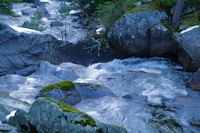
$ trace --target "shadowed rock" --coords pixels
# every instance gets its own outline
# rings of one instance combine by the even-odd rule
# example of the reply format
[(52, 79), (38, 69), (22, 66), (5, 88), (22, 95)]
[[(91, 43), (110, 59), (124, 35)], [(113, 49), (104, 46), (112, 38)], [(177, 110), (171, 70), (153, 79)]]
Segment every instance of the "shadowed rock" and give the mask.
[(99, 121), (94, 119), (85, 113), (82, 112), (76, 109), (71, 106), (58, 101), (52, 100), (48, 98), (38, 98), (33, 104), (29, 112), (27, 113), (23, 111), (19, 110), (17, 111), (15, 116), (11, 118), (10, 117), (9, 124), (10, 124), (17, 127), (19, 133), (20, 132), (27, 132), (34, 131), (34, 133), (47, 132), (51, 132), (53, 133), (58, 132), (67, 133), (69, 132), (78, 133), (82, 132), (87, 133), (99, 133), (97, 132), (106, 133), (124, 133), (128, 132), (124, 128), (111, 125), (107, 125)]

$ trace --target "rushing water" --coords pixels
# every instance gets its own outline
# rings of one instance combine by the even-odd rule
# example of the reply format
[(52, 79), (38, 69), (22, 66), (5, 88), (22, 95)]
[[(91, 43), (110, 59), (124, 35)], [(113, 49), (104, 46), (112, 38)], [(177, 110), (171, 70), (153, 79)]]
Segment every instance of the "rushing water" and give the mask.
[(45, 62), (41, 62), (38, 71), (27, 77), (16, 75), (7, 75), (0, 78), (0, 90), (12, 97), (18, 99), (32, 103), (35, 97), (41, 88), (49, 84), (60, 82), (64, 80), (70, 80), (77, 82), (96, 83), (108, 87), (112, 92), (116, 94), (116, 97), (107, 96), (99, 99), (85, 99), (75, 106), (76, 108), (89, 114), (95, 118), (103, 122), (123, 126), (131, 133), (148, 133), (161, 131), (164, 132), (197, 132), (199, 128), (197, 128), (200, 117), (199, 113), (200, 109), (200, 104), (198, 101), (200, 97), (199, 93), (185, 88), (185, 82), (192, 74), (182, 71), (182, 67), (177, 65), (165, 58), (152, 58), (148, 59), (142, 58), (129, 58), (122, 60), (114, 60), (110, 62), (93, 64), (87, 67), (70, 63), (64, 63), (58, 66)]
[[(107, 87), (117, 96), (107, 96), (97, 99), (85, 99), (75, 106), (75, 107), (101, 121), (109, 124), (113, 124), (125, 127), (129, 133), (154, 133), (161, 132), (165, 133), (170, 132), (181, 133), (179, 132), (189, 133), (193, 132), (198, 133), (200, 125), (200, 101), (199, 103), (200, 96), (199, 92), (196, 92), (189, 89), (185, 88), (185, 83), (192, 73), (184, 72), (182, 67), (165, 58), (152, 58), (148, 59), (144, 58), (133, 58), (135, 57), (122, 60), (115, 60), (105, 63), (99, 63), (93, 64), (87, 67), (70, 63), (64, 63), (58, 66), (45, 62), (41, 62), (38, 70), (31, 75), (26, 77), (18, 75), (11, 74), (0, 77), (0, 118), (3, 110), (7, 110), (6, 115), (18, 108), (26, 110), (30, 109), (22, 101), (33, 103), (35, 97), (42, 88), (49, 84), (60, 82), (64, 80), (70, 80), (75, 82), (88, 83), (96, 83)], [(28, 3), (19, 3), (13, 5), (13, 11), (20, 16), (16, 18), (0, 15), (0, 21), (8, 24), (20, 32), (32, 33), (34, 32), (38, 34), (39, 32), (19, 27), (32, 16), (23, 16), (20, 10), (29, 8), (33, 9), (32, 4)], [(44, 33), (52, 34), (58, 38), (62, 38), (60, 32), (64, 27), (55, 28), (50, 26), (51, 22), (58, 20), (64, 23), (64, 20), (59, 17), (58, 9), (62, 3), (60, 1), (46, 0), (41, 0), (47, 3), (45, 5), (50, 15), (50, 18), (43, 18), (45, 25), (45, 29)], [(67, 39), (68, 41), (75, 42), (85, 36), (85, 31), (80, 28), (79, 24), (73, 21), (75, 16), (69, 15), (67, 18), (67, 30), (68, 34)], [(71, 9), (70, 14), (80, 12), (80, 11)], [(73, 3), (66, 3), (69, 7)]]

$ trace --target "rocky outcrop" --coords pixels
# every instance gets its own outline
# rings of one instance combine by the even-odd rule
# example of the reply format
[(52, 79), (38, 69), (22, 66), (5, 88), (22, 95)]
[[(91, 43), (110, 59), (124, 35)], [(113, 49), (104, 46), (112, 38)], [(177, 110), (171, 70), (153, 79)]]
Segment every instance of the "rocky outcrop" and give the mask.
[(22, 75), (28, 75), (35, 71), (37, 67), (38, 61), (40, 58), (41, 53), (44, 53), (46, 48), (50, 47), (50, 46), (55, 44), (57, 40), (52, 36), (48, 35), (45, 35), (38, 32), (34, 32), (34, 31), (21, 28), (17, 27), (12, 28), (4, 24), (0, 24), (0, 58), (1, 62), (0, 67), (0, 75), (4, 75), (10, 73), (14, 73)]
[(176, 40), (179, 47), (179, 50), (178, 59), (187, 70), (192, 71), (196, 71), (200, 66), (200, 26), (193, 26), (179, 33), (175, 33), (174, 36), (175, 40)]
[(66, 42), (66, 45), (61, 46), (54, 49), (53, 56), (49, 56), (49, 54), (45, 55), (43, 55), (43, 59), (46, 60), (47, 60), (54, 64), (59, 64), (65, 62), (71, 62), (76, 64), (80, 64), (86, 66), (87, 66), (94, 63), (101, 62), (105, 62), (110, 61), (116, 58), (124, 58), (125, 56), (126, 55), (122, 52), (116, 50), (107, 46), (99, 46), (95, 39), (84, 39), (74, 44), (73, 44)]
[(23, 111), (19, 110), (17, 111), (15, 116), (11, 118), (10, 117), (9, 124), (10, 124), (18, 128), (18, 132), (29, 132), (31, 131), (35, 133), (40, 133), (49, 132), (54, 133), (58, 132), (62, 133), (66, 133), (70, 132), (75, 133), (82, 133), (80, 132), (87, 133), (127, 133), (126, 129), (112, 125), (107, 125), (99, 121), (94, 119), (85, 113), (82, 112), (76, 109), (69, 105), (62, 103), (61, 102), (52, 100), (48, 98), (39, 98), (33, 103), (31, 108), (29, 112), (27, 113)]
[(134, 8), (130, 13), (126, 14), (120, 19), (116, 21), (114, 26), (111, 29), (108, 34), (108, 38), (110, 39), (111, 43), (111, 45), (119, 50), (123, 51), (130, 56), (167, 56), (172, 53), (173, 54), (176, 49), (176, 46), (173, 41), (172, 37), (172, 33), (163, 25), (162, 24), (166, 19), (168, 17), (166, 13), (157, 10), (149, 6), (144, 5), (144, 6)]
[(193, 88), (192, 89), (200, 91), (200, 68), (199, 71), (195, 73), (194, 74), (189, 80), (187, 83), (187, 87), (189, 88)]
[(91, 98), (98, 98), (109, 95), (114, 96), (114, 94), (107, 88), (103, 86), (94, 84), (86, 83), (74, 83), (70, 81), (63, 81), (63, 82), (55, 84), (52, 84), (47, 86), (41, 90), (37, 97), (48, 97), (57, 100), (61, 101), (70, 105), (74, 105), (80, 102), (81, 100)]

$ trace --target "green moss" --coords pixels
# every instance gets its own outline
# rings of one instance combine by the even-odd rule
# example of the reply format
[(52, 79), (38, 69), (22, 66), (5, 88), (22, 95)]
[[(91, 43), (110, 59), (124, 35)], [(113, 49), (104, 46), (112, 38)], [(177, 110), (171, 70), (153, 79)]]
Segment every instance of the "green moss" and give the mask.
[(40, 91), (41, 93), (45, 93), (51, 90), (56, 89), (67, 90), (68, 91), (75, 90), (76, 89), (74, 83), (71, 81), (62, 81), (64, 82), (49, 85), (45, 87), (41, 90)]
[(88, 125), (92, 127), (96, 127), (97, 126), (95, 122), (92, 117), (91, 117), (87, 115), (84, 115), (81, 117), (85, 119), (80, 121), (75, 121), (75, 124), (79, 124), (84, 127), (86, 127)]
[(86, 83), (84, 84), (87, 86), (93, 86), (100, 87), (102, 86), (98, 84)]
[(126, 128), (122, 127), (110, 124), (110, 125), (120, 129), (124, 129)]
[(78, 113), (82, 113), (82, 112), (71, 106), (65, 103), (55, 100), (49, 99), (51, 98), (44, 97), (44, 99), (52, 102), (56, 104), (65, 112)]
[(164, 11), (167, 12), (165, 11), (169, 9), (163, 8), (162, 7), (158, 5), (158, 2), (157, 4), (154, 0), (154, 2), (151, 2), (146, 5), (148, 5), (152, 7), (157, 10), (162, 11)]

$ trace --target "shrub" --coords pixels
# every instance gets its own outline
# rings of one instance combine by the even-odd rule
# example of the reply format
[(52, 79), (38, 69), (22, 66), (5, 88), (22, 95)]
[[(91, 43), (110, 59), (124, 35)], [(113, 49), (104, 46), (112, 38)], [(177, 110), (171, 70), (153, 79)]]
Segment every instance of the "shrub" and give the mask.
[[(175, 5), (177, 0), (155, 0), (155, 2), (159, 5), (163, 7), (170, 7), (170, 8), (174, 6)], [(195, 5), (200, 1), (198, 0), (184, 0), (186, 6), (187, 5)]]
[(30, 21), (25, 21), (23, 25), (24, 27), (36, 30), (41, 31), (45, 30), (44, 29), (44, 22), (42, 20), (42, 16), (40, 12), (37, 11), (35, 12), (33, 18), (32, 16)]
[(16, 2), (21, 2), (21, 0), (0, 0), (0, 3), (6, 3), (15, 2), (18, 3)]
[(16, 17), (16, 15), (11, 11), (12, 7), (11, 3), (14, 2), (21, 2), (21, 0), (0, 0), (0, 14), (5, 14), (10, 15)]
[(139, 0), (111, 0), (113, 1), (108, 1), (104, 2), (97, 7), (97, 12), (99, 16), (99, 20), (103, 23), (106, 28), (106, 30), (109, 30), (117, 19), (118, 19), (125, 13), (131, 9), (134, 8), (134, 4), (133, 3)]

